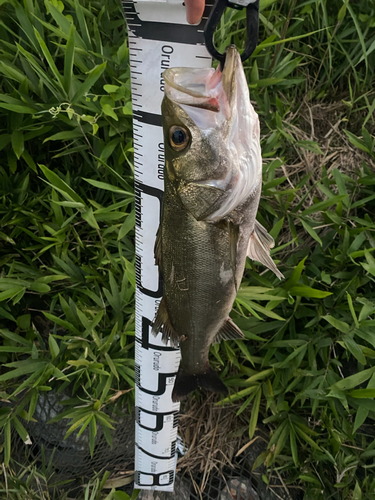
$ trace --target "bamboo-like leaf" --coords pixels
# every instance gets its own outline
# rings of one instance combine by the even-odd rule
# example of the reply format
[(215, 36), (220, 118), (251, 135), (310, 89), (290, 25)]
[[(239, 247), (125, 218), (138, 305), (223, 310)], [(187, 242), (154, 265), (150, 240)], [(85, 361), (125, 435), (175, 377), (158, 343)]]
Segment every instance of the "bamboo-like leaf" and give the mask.
[(301, 222), (304, 228), (314, 240), (316, 240), (322, 247), (322, 242), (320, 238), (313, 227), (309, 225), (306, 221), (301, 218)]
[(302, 353), (306, 352), (308, 344), (307, 343), (303, 345), (294, 350), (293, 352), (286, 357), (284, 361), (276, 363), (273, 366), (276, 368), (281, 368), (288, 367), (288, 366), (290, 362), (291, 361)]
[(352, 397), (359, 398), (375, 398), (375, 389), (371, 388), (368, 388), (364, 389), (359, 389), (353, 390), (350, 392), (350, 396)]
[(42, 294), (50, 292), (51, 288), (50, 286), (44, 283), (36, 282), (32, 283), (31, 282), (28, 288), (31, 290), (39, 293)]
[(89, 422), (89, 443), (90, 453), (91, 457), (93, 457), (96, 439), (97, 432), (97, 428), (95, 414), (93, 414), (91, 419)]
[(82, 97), (86, 95), (105, 70), (107, 64), (108, 63), (104, 62), (91, 70), (88, 74), (87, 78), (80, 84), (79, 88), (72, 99), (72, 104), (77, 103)]
[(122, 225), (121, 226), (118, 235), (118, 241), (122, 240), (128, 233), (130, 230), (134, 229), (135, 223), (135, 211), (133, 210), (126, 218)]
[(73, 324), (58, 317), (49, 313), (43, 312), (47, 319), (48, 319), (77, 335), (80, 336), (81, 333)]
[(243, 300), (237, 296), (236, 300), (237, 302), (245, 307), (251, 312), (254, 314), (254, 310), (262, 313), (266, 316), (276, 320), (285, 321), (285, 319), (280, 316), (272, 311), (250, 300)]
[(25, 428), (18, 418), (15, 415), (12, 419), (12, 423), (14, 426), (17, 432), (21, 438), (23, 442), (26, 442), (29, 437), (27, 430)]
[(64, 91), (63, 80), (61, 75), (56, 66), (52, 56), (48, 49), (47, 45), (46, 44), (40, 35), (37, 29), (34, 26), (34, 33), (39, 44), (41, 48), (45, 58), (58, 84), (63, 91)]
[(283, 427), (283, 429), (278, 438), (276, 442), (276, 445), (274, 451), (274, 455), (275, 457), (279, 455), (283, 449), (287, 441), (290, 436), (290, 424), (289, 426), (288, 423)]
[(301, 214), (301, 216), (305, 216), (309, 215), (313, 213), (321, 212), (334, 205), (336, 205), (346, 197), (344, 196), (339, 195), (331, 198), (327, 200), (321, 202), (315, 203), (310, 207), (304, 210)]
[(307, 434), (297, 425), (296, 424), (295, 429), (296, 433), (306, 442), (315, 449), (318, 450), (320, 450), (320, 448), (316, 442)]
[(12, 104), (8, 104), (0, 102), (0, 108), (6, 109), (13, 112), (18, 113), (30, 114), (34, 115), (37, 111), (35, 109), (25, 105)]
[(11, 454), (11, 424), (9, 419), (5, 424), (4, 429), (4, 465), (7, 466), (9, 465)]
[(317, 298), (321, 299), (326, 297), (333, 294), (331, 293), (333, 292), (324, 292), (324, 291), (312, 288), (306, 285), (297, 285), (290, 288), (289, 291), (290, 294), (296, 296), (306, 297), (313, 298)]
[(96, 413), (96, 417), (101, 423), (105, 428), (112, 429), (113, 431), (114, 427), (112, 426), (113, 420), (109, 417), (104, 413), (105, 412), (99, 411), (97, 412)]
[(115, 366), (111, 358), (108, 354), (109, 353), (105, 352), (105, 357), (107, 361), (108, 365), (109, 366), (111, 371), (115, 377), (119, 380), (119, 376)]
[(354, 341), (352, 337), (348, 335), (344, 335), (343, 340), (343, 342), (347, 349), (362, 365), (366, 365), (366, 358), (363, 353), (359, 345)]
[(255, 433), (256, 427), (258, 420), (260, 405), (262, 393), (261, 386), (259, 386), (255, 395), (254, 402), (252, 408), (252, 410), (249, 425), (249, 438), (252, 439)]
[(82, 5), (78, 0), (74, 0), (75, 11), (76, 11), (78, 21), (83, 38), (83, 40), (88, 50), (93, 50), (92, 44), (91, 42), (91, 38), (85, 18), (84, 13), (84, 11)]
[(82, 210), (82, 217), (91, 227), (95, 229), (99, 229), (99, 226), (93, 212), (92, 208), (91, 207), (87, 209), (86, 208), (83, 212)]
[(122, 189), (116, 186), (106, 183), (92, 179), (87, 179), (85, 178), (84, 180), (93, 186), (94, 186), (101, 189), (110, 191), (115, 193), (122, 194), (129, 196), (133, 198), (134, 197), (134, 193), (129, 192)]
[(237, 410), (236, 416), (239, 416), (249, 405), (254, 398), (255, 394), (253, 394), (255, 393), (251, 394), (249, 398), (247, 398), (238, 411)]
[(24, 136), (23, 132), (19, 130), (16, 130), (12, 133), (11, 138), (12, 146), (13, 150), (17, 157), (17, 159), (20, 159), (24, 151)]
[(231, 403), (248, 395), (256, 391), (258, 387), (258, 385), (254, 385), (250, 387), (249, 387), (238, 392), (232, 395), (225, 398), (217, 403), (215, 404), (219, 405), (223, 405), (227, 403)]
[(54, 141), (64, 141), (77, 138), (81, 138), (82, 136), (82, 131), (77, 129), (73, 129), (75, 130), (70, 130), (56, 133), (51, 136), (46, 138), (43, 142)]
[(346, 334), (349, 333), (350, 328), (349, 324), (337, 319), (334, 317), (330, 315), (323, 316), (323, 318), (335, 328), (341, 332)]
[(50, 334), (48, 338), (49, 346), (50, 351), (52, 356), (52, 359), (54, 359), (59, 355), (60, 351), (60, 349), (58, 344), (54, 337)]
[(64, 64), (64, 79), (63, 83), (65, 91), (69, 97), (71, 93), (71, 86), (73, 73), (74, 59), (75, 37), (75, 28), (72, 23), (69, 33), (65, 49)]
[(298, 451), (296, 439), (296, 434), (293, 425), (290, 425), (290, 445), (292, 453), (293, 461), (296, 467), (298, 467), (299, 464)]
[(4, 337), (15, 342), (28, 347), (30, 348), (31, 346), (31, 341), (13, 332), (12, 332), (8, 329), (2, 328), (4, 329), (0, 329), (0, 336)]
[(65, 435), (64, 439), (65, 439), (71, 435), (75, 430), (86, 422), (88, 422), (86, 424), (87, 426), (93, 416), (91, 414), (89, 415), (86, 414), (75, 421), (69, 428)]
[(41, 169), (45, 176), (54, 188), (65, 196), (70, 200), (78, 202), (84, 204), (83, 200), (75, 193), (69, 185), (65, 182), (54, 172), (53, 172), (44, 165), (38, 165)]
[(374, 367), (364, 370), (337, 382), (331, 387), (341, 390), (347, 390), (352, 389), (357, 386), (361, 384), (370, 378), (375, 372), (375, 367)]
[(357, 328), (359, 328), (359, 324), (354, 308), (352, 298), (348, 292), (347, 295), (347, 299), (349, 307), (351, 313), (355, 324)]
[[(28, 360), (26, 364), (24, 364), (20, 367), (2, 374), (0, 377), (0, 381), (5, 381), (13, 378), (14, 379), (25, 375), (31, 373), (36, 372), (40, 369), (44, 369), (47, 366), (48, 362), (47, 360), (38, 361), (40, 360)], [(10, 363), (4, 366), (14, 365), (14, 363)]]
[(21, 291), (25, 290), (25, 287), (20, 286), (16, 286), (2, 292), (0, 292), (0, 301), (9, 300), (7, 299), (13, 298)]
[(288, 280), (284, 285), (284, 287), (288, 290), (292, 287), (296, 285), (298, 283), (302, 273), (304, 266), (306, 258), (303, 258), (295, 268), (291, 276)]
[(367, 409), (360, 406), (357, 411), (353, 427), (353, 432), (356, 432), (359, 428), (365, 421), (367, 418), (370, 411), (370, 410)]

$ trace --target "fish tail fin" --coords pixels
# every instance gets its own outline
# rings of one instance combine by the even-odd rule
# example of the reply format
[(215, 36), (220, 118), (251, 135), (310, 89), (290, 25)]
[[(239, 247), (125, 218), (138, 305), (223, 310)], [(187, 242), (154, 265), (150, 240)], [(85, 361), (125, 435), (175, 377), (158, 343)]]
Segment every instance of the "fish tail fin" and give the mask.
[(213, 392), (227, 394), (228, 392), (227, 388), (221, 380), (216, 372), (209, 367), (206, 372), (198, 374), (189, 374), (180, 369), (178, 372), (175, 382), (172, 394), (172, 400), (175, 402), (180, 401), (185, 399), (189, 393), (199, 388), (207, 389)]

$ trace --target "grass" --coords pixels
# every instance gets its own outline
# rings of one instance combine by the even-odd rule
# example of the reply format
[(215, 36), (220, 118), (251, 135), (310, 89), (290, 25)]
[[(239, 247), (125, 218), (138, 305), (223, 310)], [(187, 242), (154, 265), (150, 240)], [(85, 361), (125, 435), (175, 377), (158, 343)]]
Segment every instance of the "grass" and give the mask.
[[(375, 416), (375, 317), (375, 236), (374, 125), (375, 7), (369, 2), (310, 0), (304, 2), (264, 0), (261, 4), (259, 45), (245, 66), (252, 99), (260, 116), (264, 164), (263, 193), (258, 217), (278, 243), (272, 252), (286, 278), (281, 283), (257, 264), (249, 261), (232, 316), (245, 333), (246, 341), (226, 342), (212, 348), (212, 360), (230, 389), (230, 397), (216, 403), (235, 410), (242, 445), (252, 439), (260, 422), (271, 433), (268, 448), (256, 462), (267, 466), (269, 478), (276, 470), (286, 484), (299, 486), (305, 499), (375, 499), (373, 420)], [(102, 3), (90, 0), (4, 1), (0, 4), (0, 200), (0, 398), (0, 451), (4, 465), (0, 478), (0, 491), (8, 490), (9, 498), (48, 498), (45, 488), (37, 489), (30, 476), (42, 483), (46, 475), (36, 468), (15, 475), (11, 436), (17, 433), (24, 442), (40, 395), (52, 390), (69, 395), (65, 411), (54, 419), (66, 419), (68, 433), (88, 432), (91, 455), (95, 451), (98, 429), (111, 442), (112, 410), (133, 407), (134, 367), (134, 212), (130, 78), (125, 26), (118, 1)], [(215, 36), (221, 51), (229, 42), (244, 46), (244, 12), (228, 9)], [(86, 486), (81, 498), (128, 498), (120, 491), (104, 492), (99, 476)], [(199, 449), (196, 456), (205, 456), (205, 450)]]

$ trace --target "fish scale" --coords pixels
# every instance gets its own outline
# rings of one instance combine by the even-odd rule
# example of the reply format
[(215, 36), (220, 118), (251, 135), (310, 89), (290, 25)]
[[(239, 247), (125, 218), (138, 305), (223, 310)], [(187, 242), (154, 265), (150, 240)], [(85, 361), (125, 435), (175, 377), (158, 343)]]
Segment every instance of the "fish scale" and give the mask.
[[(220, 271), (223, 265), (225, 270), (231, 270), (229, 238), (229, 234), (211, 223), (197, 221), (181, 206), (177, 209), (178, 194), (169, 186), (166, 178), (162, 231), (163, 272), (164, 276), (169, 276), (173, 266), (175, 279), (174, 283), (167, 282), (164, 286), (170, 320), (176, 331), (187, 338), (180, 344), (183, 360), (180, 366), (188, 369), (198, 365), (205, 369), (209, 348), (225, 318), (229, 314), (236, 292), (232, 275), (225, 285), (220, 278)], [(247, 242), (238, 254), (239, 263), (238, 267), (240, 270), (246, 257)], [(184, 286), (188, 290), (183, 290), (175, 284), (179, 276), (185, 276)], [(217, 311), (217, 314), (207, 314), (208, 312)], [(189, 355), (184, 357), (184, 353), (188, 351)]]

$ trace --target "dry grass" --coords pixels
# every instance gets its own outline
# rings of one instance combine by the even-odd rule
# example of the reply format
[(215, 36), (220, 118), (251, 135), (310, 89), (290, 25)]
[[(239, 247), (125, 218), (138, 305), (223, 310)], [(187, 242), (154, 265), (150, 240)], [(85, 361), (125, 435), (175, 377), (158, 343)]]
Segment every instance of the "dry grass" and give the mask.
[[(282, 185), (286, 189), (295, 189), (304, 177), (310, 173), (310, 177), (306, 181), (296, 192), (288, 208), (290, 210), (300, 204), (300, 211), (311, 207), (316, 201), (315, 197), (320, 201), (326, 199), (326, 195), (320, 190), (318, 185), (321, 180), (322, 166), (326, 169), (329, 180), (333, 178), (333, 169), (337, 169), (343, 174), (355, 179), (364, 161), (375, 172), (375, 161), (370, 155), (353, 146), (344, 132), (347, 127), (348, 119), (348, 106), (342, 101), (312, 104), (305, 101), (296, 110), (286, 115), (283, 123), (285, 130), (291, 138), (288, 156), (292, 160), (283, 164), (277, 175), (286, 177), (286, 183)], [(296, 217), (295, 222), (299, 244), (309, 245), (314, 243), (313, 238), (309, 237)], [(293, 240), (288, 221), (285, 220), (284, 226), (279, 236), (278, 243), (282, 245)], [(311, 151), (300, 145), (300, 141), (313, 141), (319, 146), (321, 153)], [(296, 243), (288, 246), (282, 253), (283, 261), (295, 249)], [(321, 213), (309, 215), (319, 223), (322, 219)], [(334, 183), (330, 188), (332, 192), (338, 193), (337, 188)], [(357, 126), (360, 130), (360, 117), (356, 116)], [(270, 198), (269, 203), (275, 203), (275, 199)], [(356, 201), (355, 193), (352, 201)], [(320, 234), (324, 237), (324, 230)]]
[(312, 105), (304, 101), (294, 113), (287, 115), (284, 123), (287, 131), (295, 141), (315, 141), (321, 149), (322, 154), (310, 151), (298, 145), (293, 146), (294, 152), (291, 156), (295, 160), (283, 166), (283, 173), (287, 178), (289, 185), (294, 188), (305, 174), (311, 174), (310, 179), (300, 191), (293, 204), (297, 205), (305, 194), (309, 191), (302, 208), (309, 208), (314, 202), (313, 195), (323, 196), (315, 185), (321, 178), (321, 170), (324, 165), (329, 177), (332, 178), (332, 171), (336, 168), (344, 174), (354, 178), (364, 160), (375, 171), (375, 162), (368, 154), (353, 146), (343, 131), (346, 127), (348, 119), (348, 107), (342, 101), (327, 103), (320, 103)]
[[(256, 440), (258, 452), (266, 450), (269, 431), (261, 425), (256, 431), (254, 439), (248, 440), (248, 424), (251, 410), (246, 411), (237, 417), (236, 414), (241, 404), (234, 404), (223, 408), (214, 404), (220, 400), (220, 395), (202, 393), (199, 397), (188, 399), (181, 411), (179, 426), (179, 434), (187, 448), (184, 456), (178, 460), (177, 471), (188, 475), (198, 494), (203, 492), (212, 474), (221, 477), (226, 484), (227, 480), (224, 467), (234, 468), (237, 462), (237, 469), (245, 467), (249, 473), (258, 453), (252, 448)], [(276, 498), (283, 500), (293, 498), (293, 492), (289, 485), (287, 486), (279, 472), (276, 470), (269, 474), (269, 486), (272, 490)], [(261, 466), (252, 473), (253, 478), (262, 483), (262, 475), (266, 473), (266, 468)], [(201, 473), (201, 480), (197, 481), (197, 475)], [(246, 464), (240, 464), (243, 459)], [(300, 487), (293, 487), (297, 491)]]
[(202, 492), (211, 471), (215, 470), (220, 472), (224, 466), (232, 466), (234, 457), (243, 445), (245, 439), (243, 435), (247, 436), (246, 429), (248, 425), (246, 417), (235, 417), (240, 406), (233, 405), (222, 408), (214, 404), (221, 399), (219, 395), (211, 394), (206, 397), (190, 398), (185, 404), (180, 416), (179, 433), (187, 447), (186, 453), (178, 462), (178, 469), (184, 469), (203, 473), (201, 488)]

